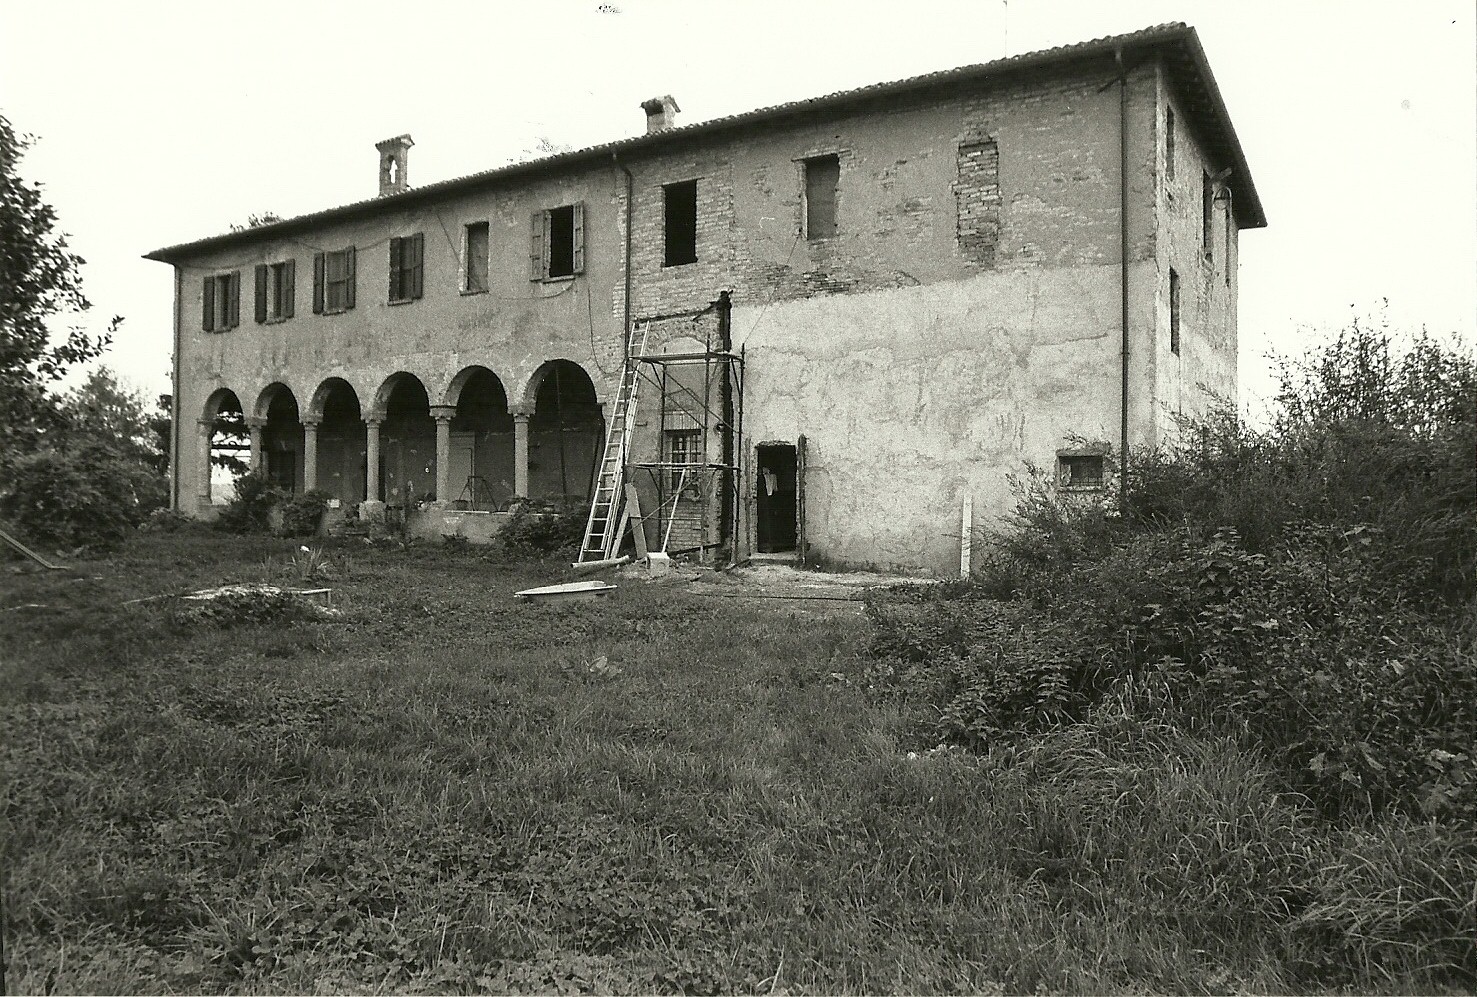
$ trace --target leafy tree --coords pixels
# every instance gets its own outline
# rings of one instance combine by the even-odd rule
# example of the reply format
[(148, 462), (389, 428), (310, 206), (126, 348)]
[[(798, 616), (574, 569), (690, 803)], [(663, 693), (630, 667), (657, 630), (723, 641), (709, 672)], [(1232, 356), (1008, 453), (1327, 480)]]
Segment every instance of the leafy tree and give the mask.
[(282, 217), (271, 211), (249, 214), (245, 223), (233, 223), (228, 227), (232, 233), (246, 231), (250, 229), (272, 224), (282, 221)]
[(115, 316), (104, 334), (93, 337), (74, 324), (59, 342), (53, 342), (47, 321), (57, 314), (86, 312), (91, 304), (82, 293), (79, 269), (84, 260), (69, 249), (65, 235), (56, 231), (57, 217), (54, 209), (43, 199), (41, 184), (21, 179), (16, 167), (33, 139), (16, 133), (8, 119), (0, 114), (0, 458), (35, 446), (39, 437), (56, 424), (57, 409), (46, 388), (64, 375), (69, 368), (99, 356), (110, 342), (122, 319)]

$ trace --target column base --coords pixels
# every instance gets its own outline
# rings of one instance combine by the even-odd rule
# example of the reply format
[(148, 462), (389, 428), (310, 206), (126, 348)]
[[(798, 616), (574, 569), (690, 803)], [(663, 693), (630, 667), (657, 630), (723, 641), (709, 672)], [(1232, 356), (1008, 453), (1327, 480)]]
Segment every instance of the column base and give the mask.
[(365, 500), (359, 503), (358, 516), (361, 521), (370, 522), (383, 522), (386, 514), (386, 503), (376, 500)]

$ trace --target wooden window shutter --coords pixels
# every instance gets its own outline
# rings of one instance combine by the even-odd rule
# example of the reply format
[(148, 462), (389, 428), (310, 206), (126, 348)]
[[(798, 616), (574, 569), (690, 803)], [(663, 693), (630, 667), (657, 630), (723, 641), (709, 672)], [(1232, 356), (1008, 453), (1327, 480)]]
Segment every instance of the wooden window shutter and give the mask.
[(227, 299), (227, 314), (226, 329), (233, 329), (239, 325), (240, 271), (230, 273), (228, 281), (229, 289)]
[(346, 258), (347, 282), (345, 294), (345, 310), (355, 308), (356, 269), (356, 254), (355, 247), (351, 246), (345, 250)]
[(583, 202), (576, 202), (573, 206), (572, 240), (573, 244), (573, 259), (572, 272), (581, 274), (584, 270), (584, 217)]
[(399, 237), (391, 237), (389, 244), (388, 275), (388, 300), (397, 301), (404, 297), (401, 276), (403, 254), (402, 247), (404, 240)]
[(205, 332), (214, 332), (215, 299), (215, 279), (211, 277), (204, 277), (202, 297), (203, 309), (202, 327)]
[(256, 323), (261, 324), (266, 322), (267, 316), (268, 267), (264, 264), (257, 264), (255, 268), (255, 299), (254, 318)]
[(322, 314), (324, 310), (325, 284), (325, 253), (319, 252), (314, 254), (314, 268), (313, 301), (312, 309), (314, 314)]
[(420, 299), (423, 293), (423, 233), (417, 233), (409, 239), (410, 259), (410, 279), (409, 298)]
[(530, 280), (541, 280), (546, 272), (546, 243), (545, 234), (547, 218), (547, 211), (534, 211), (531, 216), (530, 257)]
[(282, 301), (282, 308), (281, 317), (290, 318), (294, 316), (295, 308), (295, 259), (289, 259), (283, 264), (281, 297)]

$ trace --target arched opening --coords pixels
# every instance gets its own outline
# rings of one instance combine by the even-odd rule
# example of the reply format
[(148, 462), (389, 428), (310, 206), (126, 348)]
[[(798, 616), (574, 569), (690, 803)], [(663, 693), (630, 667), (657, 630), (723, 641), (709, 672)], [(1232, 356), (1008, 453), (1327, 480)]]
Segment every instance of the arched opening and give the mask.
[(366, 437), (359, 399), (353, 387), (344, 379), (335, 377), (325, 380), (316, 391), (310, 409), (320, 420), (317, 449), (316, 487), (346, 503), (358, 503), (364, 499), (367, 479)]
[(456, 408), (450, 427), (449, 499), (455, 507), (483, 511), (505, 510), (515, 498), (514, 443), (515, 428), (502, 381), (491, 371), (481, 366), (466, 368), (451, 382), (445, 401)]
[(256, 407), (257, 416), (265, 420), (262, 430), (263, 473), (274, 486), (288, 493), (296, 494), (303, 489), (303, 435), (298, 404), (292, 391), (285, 385), (278, 382), (270, 385), (260, 395)]
[(224, 505), (235, 496), (235, 481), (249, 470), (250, 442), (243, 409), (236, 394), (232, 390), (221, 388), (212, 393), (207, 400), (201, 417), (201, 431), (205, 437), (202, 472), (199, 494), (209, 505)]
[(593, 383), (586, 372), (576, 363), (562, 359), (546, 362), (537, 373), (530, 391), (535, 405), (529, 423), (529, 491), (532, 498), (587, 501), (591, 495), (603, 439), (604, 421)]
[(436, 499), (436, 426), (430, 412), (429, 397), (423, 384), (415, 375), (399, 371), (387, 379), (377, 394), (377, 410), (383, 414), (381, 437), (380, 499), (392, 508), (408, 509)]

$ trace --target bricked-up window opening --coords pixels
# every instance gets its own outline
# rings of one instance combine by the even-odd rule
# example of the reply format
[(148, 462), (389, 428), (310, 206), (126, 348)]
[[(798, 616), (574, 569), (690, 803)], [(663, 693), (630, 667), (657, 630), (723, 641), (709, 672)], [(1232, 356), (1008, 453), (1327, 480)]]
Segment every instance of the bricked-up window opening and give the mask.
[(1104, 457), (1100, 455), (1063, 455), (1058, 457), (1058, 478), (1060, 486), (1066, 488), (1091, 489), (1101, 488), (1104, 483)]
[(314, 313), (332, 314), (354, 309), (356, 296), (356, 254), (353, 246), (339, 251), (316, 253), (314, 261)]
[(257, 323), (276, 322), (292, 317), (294, 313), (295, 279), (295, 261), (290, 260), (277, 263), (257, 265), (255, 273), (255, 319)]
[(476, 293), (488, 291), (489, 223), (484, 221), (466, 225), (464, 231), (464, 271), (463, 292), (468, 293)]
[[(674, 464), (697, 464), (703, 460), (702, 429), (685, 428), (666, 431), (665, 452), (665, 461)], [(668, 471), (669, 479), (666, 487), (675, 492), (683, 478), (683, 469), (673, 469)], [(687, 470), (686, 477), (687, 486), (696, 488), (700, 479), (697, 467)]]
[(1213, 257), (1212, 243), (1213, 225), (1213, 183), (1208, 173), (1202, 173), (1202, 245), (1204, 257), (1210, 261)]
[(530, 257), (530, 280), (538, 280), (567, 277), (584, 272), (584, 207), (582, 202), (532, 213), (531, 222)]
[(1169, 274), (1170, 344), (1171, 352), (1176, 355), (1180, 355), (1181, 345), (1180, 318), (1180, 277), (1172, 267)]
[(836, 208), (837, 190), (839, 182), (839, 156), (833, 154), (804, 160), (806, 215), (806, 238), (812, 241), (836, 236), (838, 230)]
[(239, 323), (239, 270), (228, 273), (204, 278), (203, 289), (202, 326), (206, 332), (220, 332), (235, 328)]
[(1172, 107), (1166, 107), (1165, 122), (1166, 146), (1165, 175), (1166, 180), (1172, 182), (1175, 178), (1175, 117)]
[(664, 222), (664, 266), (677, 266), (696, 262), (697, 198), (697, 180), (692, 180), (663, 186)]
[(394, 302), (406, 302), (421, 298), (423, 291), (423, 234), (418, 233), (412, 236), (392, 238), (389, 245), (389, 301)]
[(955, 189), (957, 204), (957, 235), (960, 252), (967, 261), (993, 267), (1000, 228), (999, 156), (997, 143), (991, 139), (961, 145), (958, 150)]

